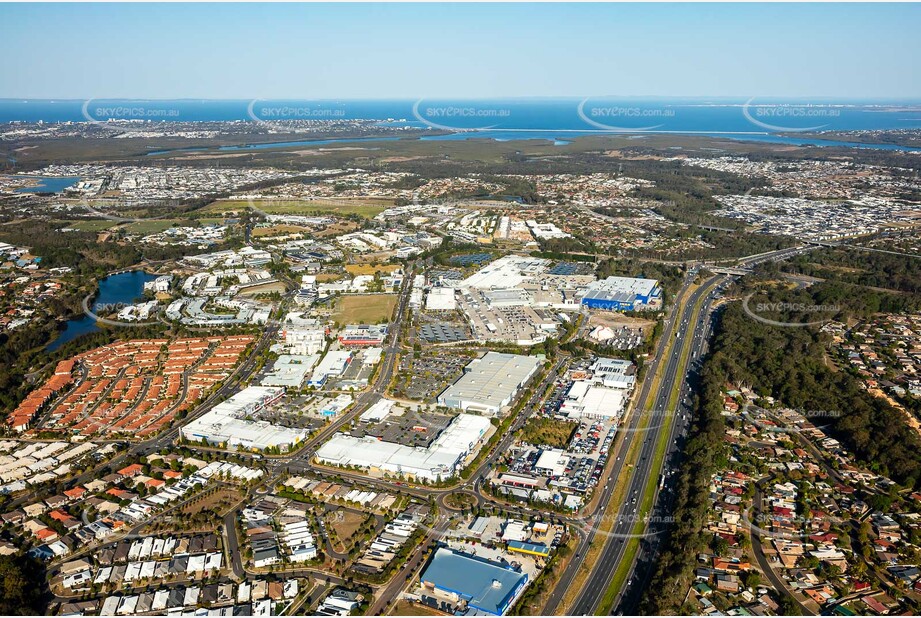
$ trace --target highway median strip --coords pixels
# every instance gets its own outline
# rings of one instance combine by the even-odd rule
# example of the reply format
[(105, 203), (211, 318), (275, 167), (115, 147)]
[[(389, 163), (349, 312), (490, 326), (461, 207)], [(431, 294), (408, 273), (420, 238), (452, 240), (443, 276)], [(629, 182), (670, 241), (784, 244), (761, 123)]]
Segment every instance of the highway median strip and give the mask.
[[(659, 434), (653, 458), (654, 466), (652, 472), (646, 480), (646, 484), (637, 514), (637, 520), (626, 542), (627, 545), (622, 559), (618, 564), (598, 608), (598, 613), (605, 614), (610, 613), (636, 558), (643, 535), (647, 525), (646, 520), (654, 504), (658, 480), (664, 464), (664, 458), (671, 432), (663, 431)], [(693, 337), (688, 337), (683, 346), (676, 375), (684, 375), (693, 343)], [(674, 410), (679, 398), (682, 381), (676, 381), (671, 389), (666, 410)], [(707, 295), (702, 295), (693, 308), (688, 324), (696, 324)]]
[[(607, 543), (608, 535), (616, 522), (618, 513), (628, 491), (630, 474), (615, 480), (615, 489), (602, 511), (597, 529), (601, 534), (601, 540), (593, 539), (579, 568), (559, 606), (564, 614), (571, 611), (600, 557)], [(657, 391), (661, 380), (660, 372), (665, 370), (668, 359), (674, 348), (674, 342), (670, 332), (662, 335), (668, 337), (661, 353), (655, 373), (649, 376), (651, 383), (645, 399)], [(635, 412), (641, 415), (637, 425), (638, 433), (648, 430), (652, 419), (651, 410), (646, 409), (646, 401), (638, 402)], [(634, 467), (639, 456), (641, 441), (632, 441), (624, 458), (624, 469), (629, 471)], [(677, 312), (675, 316), (674, 329), (680, 324), (681, 312)], [(692, 294), (698, 287), (692, 285), (687, 288), (685, 295)], [(621, 431), (618, 439), (622, 439), (625, 434)], [(680, 302), (680, 298), (675, 301)]]

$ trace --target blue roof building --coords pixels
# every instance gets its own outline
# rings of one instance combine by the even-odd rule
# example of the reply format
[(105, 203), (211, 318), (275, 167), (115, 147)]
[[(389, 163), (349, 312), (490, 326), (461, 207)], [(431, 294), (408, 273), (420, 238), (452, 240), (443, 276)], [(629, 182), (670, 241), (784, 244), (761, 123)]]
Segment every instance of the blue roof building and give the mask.
[(527, 574), (515, 571), (511, 567), (442, 547), (437, 550), (420, 578), (424, 586), (430, 587), (466, 602), (468, 608), (484, 613), (497, 616), (504, 615), (527, 584), (528, 580)]
[(581, 304), (593, 309), (630, 311), (644, 308), (658, 301), (661, 297), (661, 290), (657, 280), (651, 279), (620, 277), (613, 276), (595, 282), (588, 287), (582, 297)]

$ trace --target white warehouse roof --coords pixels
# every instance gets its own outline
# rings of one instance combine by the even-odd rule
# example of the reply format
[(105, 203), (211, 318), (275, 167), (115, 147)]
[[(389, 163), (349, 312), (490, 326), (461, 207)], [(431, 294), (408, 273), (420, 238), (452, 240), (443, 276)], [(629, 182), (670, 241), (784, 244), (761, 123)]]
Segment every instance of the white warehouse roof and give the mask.
[(426, 310), (431, 311), (452, 311), (456, 309), (455, 289), (448, 287), (433, 288), (429, 293), (426, 302)]
[(438, 403), (443, 406), (465, 409), (471, 408), (493, 414), (497, 414), (502, 407), (508, 405), (521, 387), (540, 367), (541, 361), (537, 357), (493, 352), (487, 352), (483, 357), (471, 361), (465, 369), (465, 374), (438, 396)]
[(428, 448), (412, 447), (378, 440), (371, 437), (358, 438), (345, 434), (337, 433), (317, 451), (316, 456), (320, 461), (335, 465), (350, 465), (368, 468), (376, 468), (392, 474), (402, 474), (435, 480), (453, 475), (457, 467), (492, 425), (487, 418), (473, 415), (460, 414)]

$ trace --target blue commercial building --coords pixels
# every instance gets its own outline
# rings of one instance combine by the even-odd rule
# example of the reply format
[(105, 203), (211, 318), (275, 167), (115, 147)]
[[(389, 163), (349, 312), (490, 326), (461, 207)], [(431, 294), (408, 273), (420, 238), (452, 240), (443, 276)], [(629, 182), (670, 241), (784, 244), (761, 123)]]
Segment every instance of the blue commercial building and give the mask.
[(640, 278), (612, 277), (594, 282), (588, 287), (581, 300), (581, 304), (593, 309), (627, 311), (647, 308), (661, 300), (661, 289), (657, 280)]
[(515, 571), (511, 567), (442, 547), (437, 550), (421, 577), (423, 585), (446, 594), (466, 603), (468, 608), (479, 612), (497, 616), (505, 614), (527, 584), (528, 580), (527, 574)]

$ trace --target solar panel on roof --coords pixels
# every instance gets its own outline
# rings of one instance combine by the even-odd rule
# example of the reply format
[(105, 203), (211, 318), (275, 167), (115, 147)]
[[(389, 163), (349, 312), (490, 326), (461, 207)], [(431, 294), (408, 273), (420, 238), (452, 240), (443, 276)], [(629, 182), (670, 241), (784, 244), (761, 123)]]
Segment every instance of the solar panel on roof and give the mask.
[(488, 253), (479, 253), (475, 254), (470, 254), (454, 256), (449, 260), (452, 264), (463, 265), (480, 264), (489, 261), (492, 256)]

